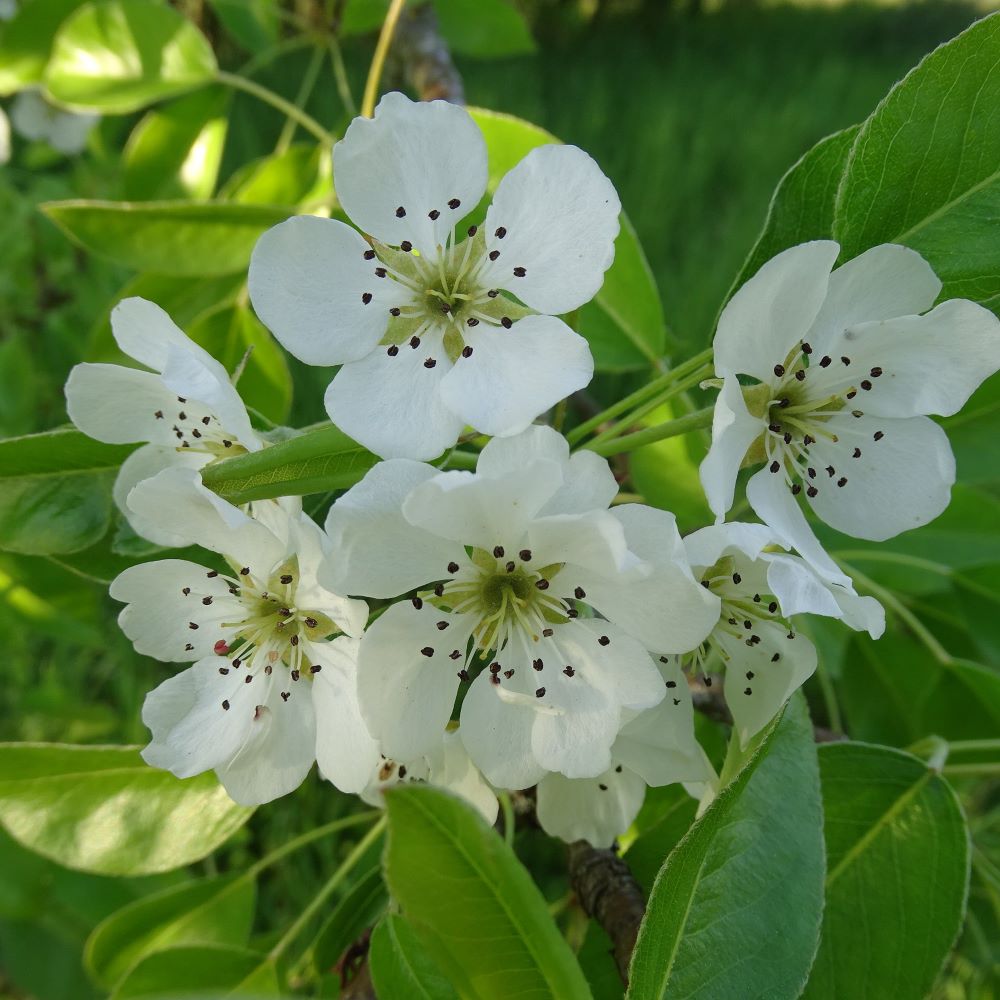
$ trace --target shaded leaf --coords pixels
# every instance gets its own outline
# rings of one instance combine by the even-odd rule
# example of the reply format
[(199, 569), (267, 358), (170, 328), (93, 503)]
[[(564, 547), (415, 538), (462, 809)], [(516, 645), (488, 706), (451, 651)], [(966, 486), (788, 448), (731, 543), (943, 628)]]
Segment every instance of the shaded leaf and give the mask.
[(369, 954), (369, 964), (374, 985), (379, 996), (412, 998), (416, 1000), (458, 1000), (458, 994), (421, 943), (415, 932), (405, 919), (395, 914), (387, 914), (381, 921), (372, 936)]

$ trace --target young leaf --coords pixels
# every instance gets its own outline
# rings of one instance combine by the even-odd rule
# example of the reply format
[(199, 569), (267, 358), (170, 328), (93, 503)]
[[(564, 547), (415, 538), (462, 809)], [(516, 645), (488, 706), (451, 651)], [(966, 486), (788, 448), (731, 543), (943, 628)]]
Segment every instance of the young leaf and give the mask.
[(841, 244), (844, 260), (880, 243), (902, 243), (922, 253), (944, 282), (943, 297), (967, 297), (981, 302), (1000, 295), (1000, 242), (996, 237), (996, 221), (1000, 200), (1000, 132), (995, 125), (1000, 99), (1000, 14), (982, 19), (928, 56), (893, 88), (858, 133), (837, 200), (834, 234)]
[(87, 971), (98, 985), (110, 989), (146, 955), (183, 945), (213, 945), (244, 946), (248, 940), (254, 913), (255, 885), (252, 879), (237, 876), (185, 882), (140, 899), (114, 912), (95, 928), (86, 942), (83, 958)]
[(68, 15), (83, 4), (84, 0), (22, 0), (13, 18), (4, 25), (0, 55), (0, 95), (5, 96), (40, 82), (51, 52), (55, 30)]
[(386, 997), (405, 997), (409, 1000), (458, 1000), (458, 994), (420, 942), (416, 933), (403, 917), (387, 913), (372, 934), (369, 958), (372, 980), (378, 995)]
[(205, 485), (232, 503), (241, 504), (254, 500), (348, 488), (358, 482), (378, 459), (332, 425), (312, 430), (256, 453), (214, 463), (203, 470), (202, 477)]
[(864, 744), (843, 743), (824, 746), (820, 753), (827, 856), (826, 899), (820, 947), (802, 1000), (838, 1000), (845, 997), (891, 997), (895, 1000), (919, 1000), (927, 995), (959, 931), (964, 916), (969, 876), (969, 837), (961, 808), (948, 784), (924, 763), (903, 752)]
[(190, 21), (158, 0), (96, 0), (77, 11), (59, 28), (45, 75), (46, 89), (57, 102), (82, 109), (113, 114), (127, 113), (210, 82), (218, 71), (211, 45)]
[(565, 1000), (586, 1000), (591, 994), (576, 960), (548, 912), (545, 901), (529, 875), (510, 849), (473, 809), (455, 797), (428, 786), (399, 786), (386, 794), (389, 828), (385, 859), (387, 881), (393, 895), (419, 933), (421, 940), (461, 994), (487, 1000), (529, 995)]
[(322, 971), (333, 967), (346, 950), (371, 926), (376, 922), (385, 910), (388, 897), (380, 866), (376, 866), (361, 878), (339, 902), (318, 934), (312, 948), (313, 963), (317, 970)]
[[(245, 979), (261, 962), (262, 956), (255, 952), (238, 948), (213, 946), (191, 946), (171, 949), (148, 955), (133, 968), (111, 995), (110, 1000), (129, 1000), (141, 997), (162, 998), (174, 992), (179, 997), (223, 995), (241, 986)], [(273, 989), (269, 990), (259, 983), (251, 995), (260, 996), (277, 994), (277, 984), (272, 971), (270, 978)]]
[(123, 202), (71, 200), (44, 203), (42, 209), (70, 238), (89, 251), (136, 271), (151, 271), (158, 275), (200, 277), (228, 274), (246, 269), (256, 239), (267, 229), (288, 217), (295, 210), (281, 207), (178, 201), (154, 202)]
[(146, 765), (135, 748), (111, 746), (90, 747), (61, 744), (0, 743), (0, 824), (21, 844), (70, 868), (112, 875), (135, 875), (166, 871), (186, 865), (209, 854), (247, 821), (253, 810), (234, 804), (211, 773), (184, 780)]
[(803, 698), (794, 698), (744, 768), (672, 851), (655, 882), (632, 960), (629, 999), (696, 998), (703, 1000), (739, 1000), (752, 995), (774, 1000), (798, 998), (816, 950), (821, 916), (824, 867), (819, 777), (812, 728)]
[(58, 554), (79, 551), (99, 540), (108, 528), (111, 506), (111, 488), (116, 470), (134, 446), (109, 445), (94, 441), (76, 430), (62, 429), (0, 441), (0, 549), (35, 555)]

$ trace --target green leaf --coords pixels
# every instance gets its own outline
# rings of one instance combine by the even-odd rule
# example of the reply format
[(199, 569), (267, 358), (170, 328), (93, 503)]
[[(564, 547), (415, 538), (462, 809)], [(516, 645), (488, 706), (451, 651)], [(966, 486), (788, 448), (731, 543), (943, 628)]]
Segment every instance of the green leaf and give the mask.
[(183, 781), (145, 764), (136, 748), (0, 743), (0, 824), (21, 844), (68, 867), (109, 875), (138, 875), (171, 870), (201, 859), (219, 846), (246, 822), (253, 810), (234, 804), (212, 774), (205, 774)]
[(649, 828), (638, 836), (628, 849), (625, 857), (632, 874), (647, 894), (651, 892), (657, 876), (666, 858), (688, 831), (695, 819), (698, 803), (679, 786), (668, 786), (673, 791), (672, 802)]
[(208, 0), (211, 7), (228, 32), (233, 36), (247, 52), (258, 53), (276, 44), (280, 38), (278, 10), (273, 0)]
[(632, 959), (629, 1000), (701, 998), (742, 1000), (749, 996), (778, 1000), (798, 997), (816, 950), (821, 916), (824, 868), (819, 777), (812, 728), (803, 698), (792, 700), (738, 776), (728, 785), (669, 856), (654, 885)]
[(178, 201), (123, 202), (71, 200), (44, 203), (41, 208), (67, 235), (87, 250), (136, 271), (150, 271), (160, 275), (179, 277), (206, 277), (244, 271), (258, 237), (267, 229), (288, 217), (295, 210), (285, 207)]
[[(110, 1000), (126, 1000), (137, 997), (153, 997), (160, 998), (169, 993), (201, 998), (211, 993), (236, 989), (261, 962), (262, 956), (257, 952), (231, 947), (192, 946), (174, 948), (149, 955), (136, 965), (111, 995)], [(265, 994), (265, 989), (259, 989), (260, 994)]]
[(853, 126), (824, 138), (798, 160), (781, 179), (771, 199), (763, 229), (727, 296), (727, 300), (744, 283), (757, 272), (762, 265), (785, 249), (808, 241), (832, 238), (837, 191), (852, 147), (860, 126)]
[(202, 477), (205, 485), (232, 503), (241, 504), (254, 500), (348, 488), (358, 482), (378, 459), (334, 426), (327, 426), (310, 431), (259, 452), (214, 463), (203, 470)]
[(148, 112), (131, 133), (124, 152), (124, 194), (128, 200), (145, 200), (179, 198), (208, 199), (213, 192), (218, 174), (227, 128), (226, 111), (230, 96), (224, 88), (212, 87), (184, 96), (161, 108)]
[(51, 52), (56, 28), (68, 15), (81, 6), (84, 0), (22, 0), (14, 17), (3, 26), (0, 42), (0, 96), (5, 96), (24, 88), (40, 83)]
[(585, 1000), (591, 994), (572, 953), (547, 911), (545, 901), (529, 875), (508, 846), (471, 807), (449, 794), (427, 786), (409, 785), (386, 792), (389, 830), (385, 858), (386, 874), (390, 889), (433, 957), (462, 995), (483, 1000), (531, 995), (562, 1000)]
[(845, 743), (822, 746), (820, 753), (827, 855), (826, 902), (820, 946), (803, 1000), (884, 1000), (919, 1000), (927, 995), (959, 931), (964, 915), (969, 873), (969, 838), (961, 808), (948, 784), (922, 762), (905, 753), (871, 745)]
[[(664, 353), (666, 338), (666, 330), (661, 300), (647, 260), (630, 221), (624, 212), (621, 217), (621, 231), (615, 244), (615, 260), (594, 300), (580, 309), (579, 332), (588, 339), (598, 371), (619, 371), (646, 368)], [(534, 147), (561, 141), (538, 126), (510, 115), (478, 108), (469, 108), (470, 113), (483, 132), (487, 146), (489, 161), (489, 191), (493, 192), (502, 177)]]
[(967, 297), (981, 302), (1000, 294), (1000, 242), (996, 237), (996, 221), (1000, 208), (1000, 133), (995, 124), (1000, 102), (1000, 16), (994, 14), (977, 22), (953, 40), (935, 50), (894, 87), (861, 128), (853, 148), (837, 200), (835, 232), (846, 260), (880, 243), (902, 243), (922, 253), (944, 282), (943, 297)]
[(285, 151), (245, 164), (230, 177), (219, 194), (219, 198), (244, 204), (280, 204), (294, 205), (313, 204), (333, 201), (332, 160), (328, 150), (314, 144), (299, 144), (291, 146)]
[(214, 54), (207, 40), (188, 20), (159, 0), (102, 0), (87, 4), (68, 18), (58, 31), (45, 75), (45, 84), (50, 95), (61, 104), (107, 114), (126, 113), (171, 96), (175, 96), (214, 80), (217, 69)]
[(183, 945), (215, 945), (244, 946), (248, 940), (254, 913), (255, 883), (243, 876), (185, 882), (140, 899), (113, 913), (94, 929), (86, 943), (83, 958), (88, 972), (97, 984), (110, 989), (146, 955)]
[(188, 335), (233, 373), (246, 354), (250, 352), (238, 384), (240, 395), (247, 404), (275, 424), (282, 424), (287, 418), (291, 407), (293, 388), (292, 379), (285, 355), (271, 335), (245, 304), (221, 306), (201, 316), (188, 330)]
[(321, 971), (333, 967), (348, 948), (371, 926), (375, 924), (386, 908), (388, 897), (380, 866), (376, 866), (364, 875), (339, 902), (317, 936), (312, 950), (314, 967)]
[(522, 14), (505, 0), (433, 0), (443, 37), (452, 50), (462, 55), (488, 59), (509, 57), (533, 52), (536, 46)]
[(369, 956), (369, 964), (373, 983), (378, 995), (388, 998), (397, 997), (415, 1000), (458, 1000), (459, 995), (421, 943), (416, 933), (403, 917), (387, 913), (372, 934)]
[(111, 487), (118, 467), (135, 446), (108, 445), (94, 441), (76, 430), (63, 429), (0, 441), (0, 549), (34, 555), (67, 553), (84, 549), (104, 536), (109, 524), (111, 505)]

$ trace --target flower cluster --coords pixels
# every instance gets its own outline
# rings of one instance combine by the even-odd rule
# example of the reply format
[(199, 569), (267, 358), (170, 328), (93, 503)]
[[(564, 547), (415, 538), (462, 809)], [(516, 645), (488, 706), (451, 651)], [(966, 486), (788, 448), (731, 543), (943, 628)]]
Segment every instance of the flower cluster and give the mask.
[[(262, 236), (250, 262), (249, 289), (254, 308), (284, 346), (307, 364), (341, 366), (325, 396), (331, 420), (383, 459), (331, 505), (322, 529), (292, 497), (236, 508), (203, 487), (199, 472), (210, 462), (267, 447), (225, 370), (148, 301), (126, 299), (111, 317), (117, 344), (146, 369), (81, 364), (66, 385), (70, 416), (83, 431), (105, 442), (143, 442), (121, 469), (114, 495), (136, 531), (159, 545), (199, 545), (211, 554), (204, 564), (164, 558), (129, 568), (112, 584), (122, 628), (141, 653), (189, 665), (148, 695), (142, 716), (152, 733), (145, 759), (182, 777), (213, 769), (236, 801), (260, 804), (295, 789), (314, 763), (334, 786), (374, 802), (396, 781), (429, 781), (463, 796), (493, 822), (499, 791), (536, 788), (537, 819), (552, 835), (607, 846), (633, 822), (648, 787), (680, 782), (693, 796), (713, 795), (718, 779), (696, 736), (691, 683), (721, 686), (739, 746), (745, 749), (816, 669), (817, 653), (801, 626), (804, 615), (828, 616), (877, 638), (885, 628), (882, 606), (863, 595), (821, 545), (798, 501), (839, 531), (878, 541), (928, 521), (945, 509), (955, 466), (945, 434), (926, 414), (953, 414), (1000, 363), (1000, 322), (966, 300), (935, 304), (941, 284), (917, 253), (882, 245), (835, 269), (836, 243), (809, 243), (781, 253), (740, 289), (723, 312), (714, 345), (719, 391), (702, 482), (718, 522), (682, 538), (672, 513), (638, 503), (617, 503), (619, 486), (605, 461), (534, 420), (592, 378), (588, 344), (560, 318), (594, 297), (613, 258), (620, 206), (612, 185), (589, 156), (572, 146), (541, 146), (501, 179), (488, 208), (486, 144), (472, 118), (461, 108), (389, 94), (371, 120), (357, 119), (333, 152), (339, 203), (357, 226), (312, 216), (293, 217)], [(469, 470), (426, 464), (454, 446), (467, 427), (490, 437)], [(726, 522), (742, 469), (760, 466), (746, 484), (747, 501), (763, 523)]]

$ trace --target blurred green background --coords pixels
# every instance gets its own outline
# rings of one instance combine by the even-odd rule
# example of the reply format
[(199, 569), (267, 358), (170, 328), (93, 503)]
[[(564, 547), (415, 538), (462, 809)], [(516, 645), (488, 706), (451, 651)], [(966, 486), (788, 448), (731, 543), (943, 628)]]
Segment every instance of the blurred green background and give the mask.
[[(615, 182), (656, 274), (677, 357), (707, 344), (716, 312), (762, 225), (771, 193), (784, 171), (822, 136), (865, 118), (890, 86), (935, 46), (959, 33), (986, 8), (952, 1), (877, 6), (828, 3), (788, 6), (733, 2), (716, 9), (660, 3), (569, 3), (543, 0), (529, 5), (538, 51), (502, 60), (455, 56), (469, 103), (522, 116), (590, 152)], [(128, 273), (75, 249), (34, 207), (50, 199), (120, 197), (120, 149), (138, 115), (102, 120), (83, 156), (65, 158), (40, 145), (15, 141), (15, 157), (0, 176), (0, 437), (45, 430), (65, 421), (61, 384), (102, 325)], [(145, 693), (167, 675), (164, 666), (137, 656), (115, 626), (116, 609), (106, 595), (107, 568), (80, 559), (33, 559), (2, 554), (0, 562), (0, 618), (5, 642), (0, 689), (0, 739), (142, 743), (146, 735), (137, 714)], [(81, 945), (97, 920), (134, 896), (183, 877), (182, 873), (142, 880), (111, 880), (61, 870), (0, 837), (0, 997), (66, 1000), (96, 996), (80, 966)], [(263, 810), (213, 865), (236, 866), (303, 829), (353, 806), (317, 781), (309, 781), (298, 793)], [(295, 912), (331, 858), (315, 853), (296, 855), (262, 884), (262, 929), (279, 925)], [(283, 125), (281, 117), (240, 94), (235, 102), (221, 178), (249, 158), (270, 152)], [(297, 387), (294, 422), (319, 419), (327, 373), (292, 365)], [(306, 108), (323, 122), (341, 129), (349, 117), (329, 77), (323, 76)], [(303, 61), (298, 54), (276, 61), (259, 79), (292, 99), (299, 86)], [(354, 91), (359, 94), (375, 38), (363, 33), (344, 42), (344, 54)], [(959, 958), (943, 997), (993, 997), (993, 988), (979, 972), (966, 992)], [(995, 965), (996, 942), (986, 942), (985, 969)]]

